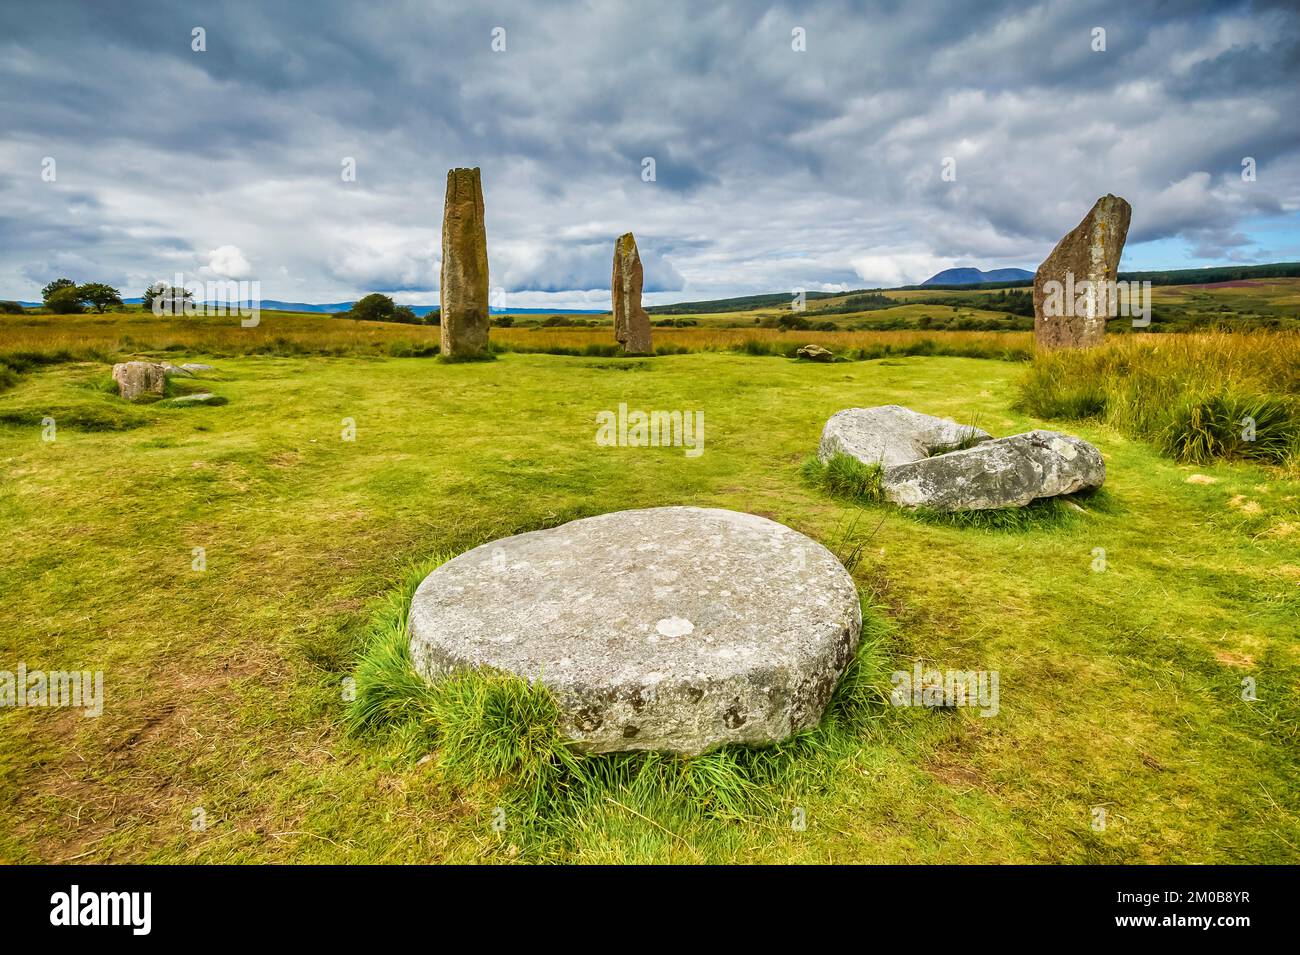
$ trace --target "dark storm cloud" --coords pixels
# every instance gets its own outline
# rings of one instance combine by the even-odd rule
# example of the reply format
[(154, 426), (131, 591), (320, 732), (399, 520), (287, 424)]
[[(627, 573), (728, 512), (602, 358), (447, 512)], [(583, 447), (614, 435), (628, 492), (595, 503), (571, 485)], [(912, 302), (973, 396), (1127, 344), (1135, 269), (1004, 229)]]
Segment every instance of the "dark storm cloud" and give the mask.
[[(659, 300), (792, 288), (850, 287), (916, 280), (950, 264), (1034, 266), (1101, 193), (1118, 192), (1135, 204), (1131, 242), (1180, 238), (1191, 258), (1267, 255), (1249, 229), (1260, 217), (1294, 216), (1300, 203), (1299, 16), (1286, 6), (1212, 3), (872, 4), (656, 4), (653, 16), (634, 4), (506, 4), (465, 12), (453, 4), (50, 3), (0, 9), (0, 203), (0, 295), (31, 297), (52, 269), (136, 286), (176, 271), (216, 274), (245, 259), (267, 297), (324, 302), (383, 288), (431, 301), (437, 283), (438, 235), (445, 170), (457, 164), (483, 167), (493, 281), (518, 304), (560, 302), (567, 291), (606, 288), (614, 236), (633, 229), (647, 267), (647, 290)], [(44, 157), (58, 160), (56, 182), (39, 178)], [(1242, 182), (1241, 159), (1256, 159), (1258, 180)], [(1106, 53), (1091, 50), (1094, 28), (1106, 30)], [(939, 177), (945, 156), (956, 162), (956, 182)], [(796, 27), (806, 32), (807, 52), (790, 48)], [(195, 27), (205, 30), (206, 51), (190, 49)], [(655, 182), (641, 179), (646, 157), (655, 160)], [(496, 28), (504, 29), (505, 51), (491, 49)], [(357, 181), (339, 175), (351, 159)]]

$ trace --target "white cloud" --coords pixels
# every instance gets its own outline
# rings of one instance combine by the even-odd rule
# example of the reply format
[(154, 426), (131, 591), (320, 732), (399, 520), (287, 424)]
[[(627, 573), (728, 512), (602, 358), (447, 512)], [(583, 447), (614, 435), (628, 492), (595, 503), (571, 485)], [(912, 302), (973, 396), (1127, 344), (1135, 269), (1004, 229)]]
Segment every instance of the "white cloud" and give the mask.
[(201, 271), (226, 278), (243, 279), (250, 277), (251, 267), (248, 261), (240, 249), (233, 245), (225, 245), (208, 252), (208, 263)]

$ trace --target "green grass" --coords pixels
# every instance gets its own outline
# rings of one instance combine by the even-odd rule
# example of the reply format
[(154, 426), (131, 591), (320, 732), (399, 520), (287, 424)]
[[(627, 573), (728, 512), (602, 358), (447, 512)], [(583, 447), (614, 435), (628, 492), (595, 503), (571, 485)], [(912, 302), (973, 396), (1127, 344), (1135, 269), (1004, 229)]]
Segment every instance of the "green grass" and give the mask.
[[(106, 711), (98, 720), (59, 710), (0, 710), (0, 859), (15, 862), (941, 862), (1297, 862), (1299, 753), (1300, 481), (1254, 460), (1182, 464), (1098, 418), (1069, 425), (1107, 457), (1106, 505), (1007, 534), (938, 523), (828, 495), (798, 473), (832, 412), (892, 402), (1011, 435), (1042, 423), (1013, 407), (1023, 366), (939, 355), (817, 365), (721, 352), (625, 359), (503, 354), (494, 363), (444, 364), (424, 357), (223, 355), (194, 350), (172, 358), (215, 363), (225, 407), (126, 406), (96, 388), (108, 364), (92, 359), (31, 367), (0, 398), (0, 533), (16, 545), (0, 549), (0, 666), (103, 669)], [(597, 782), (527, 786), (529, 756), (494, 745), (487, 754), (517, 767), (500, 775), (460, 769), (435, 721), (401, 721), (402, 693), (372, 694), (375, 728), (358, 734), (346, 679), (361, 689), (375, 611), (423, 561), (511, 533), (605, 511), (670, 504), (726, 507), (769, 516), (817, 539), (843, 557), (872, 610), (873, 675), (913, 666), (999, 671), (1000, 714), (884, 707), (856, 694), (864, 709), (819, 744), (795, 740), (791, 753), (722, 750), (702, 762), (631, 756), (587, 763)], [(599, 448), (594, 415), (624, 402), (638, 409), (701, 409), (707, 414), (704, 455), (688, 459), (679, 448)], [(477, 716), (479, 727), (506, 726), (493, 694), (473, 688), (445, 705)], [(131, 428), (82, 430), (64, 420), (110, 420), (129, 417)], [(42, 441), (42, 414), (59, 418), (57, 441)], [(1091, 830), (1096, 805), (1108, 806), (1107, 831)], [(1256, 680), (1257, 700), (1241, 699), (1242, 679)], [(205, 548), (206, 571), (192, 570), (194, 548)], [(343, 418), (355, 421), (355, 441), (341, 440)]]
[(854, 501), (875, 502), (882, 500), (882, 480), (883, 470), (880, 464), (867, 464), (845, 453), (836, 453), (823, 463), (816, 455), (808, 458), (801, 467), (801, 474), (805, 481), (824, 490), (829, 494)]

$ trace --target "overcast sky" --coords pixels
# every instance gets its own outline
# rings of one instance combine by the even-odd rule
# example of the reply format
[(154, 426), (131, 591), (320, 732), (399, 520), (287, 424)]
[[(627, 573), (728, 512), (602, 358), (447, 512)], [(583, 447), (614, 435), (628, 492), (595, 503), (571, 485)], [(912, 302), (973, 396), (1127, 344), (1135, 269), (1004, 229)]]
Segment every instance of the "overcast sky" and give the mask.
[[(534, 3), (172, 3), (43, 1), (0, 8), (0, 298), (34, 299), (52, 277), (108, 282), (135, 296), (153, 279), (257, 278), (264, 298), (329, 303), (381, 290), (406, 303), (436, 303), (442, 203), (449, 166), (482, 167), (492, 283), (512, 306), (608, 308), (613, 240), (634, 230), (645, 265), (649, 304), (788, 289), (858, 288), (916, 282), (949, 265), (1034, 268), (1100, 195), (1113, 191), (1134, 205), (1124, 269), (1300, 260), (1300, 15), (1286, 5), (1209, 2), (868, 4)], [(1242, 181), (1242, 158), (1255, 159), (1256, 181)], [(944, 158), (955, 159), (955, 181), (943, 180)], [(206, 51), (193, 51), (195, 27), (203, 28)], [(1095, 52), (1095, 27), (1105, 29), (1105, 52)], [(346, 158), (355, 160), (355, 182), (342, 177)], [(646, 157), (654, 159), (655, 181), (643, 180)], [(504, 51), (493, 50), (495, 28), (504, 29)]]

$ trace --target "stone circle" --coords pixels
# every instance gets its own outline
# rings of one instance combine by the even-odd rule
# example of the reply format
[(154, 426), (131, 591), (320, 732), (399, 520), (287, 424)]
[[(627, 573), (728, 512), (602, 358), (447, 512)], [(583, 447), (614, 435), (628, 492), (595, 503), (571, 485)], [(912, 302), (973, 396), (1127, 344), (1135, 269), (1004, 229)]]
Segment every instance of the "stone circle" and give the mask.
[(494, 541), (462, 554), (433, 571), (418, 588), (410, 609), (411, 656), (417, 672), (434, 681), (458, 669), (488, 667), (540, 682), (551, 690), (561, 710), (560, 730), (583, 753), (652, 750), (694, 755), (726, 743), (767, 744), (816, 726), (857, 646), (861, 627), (860, 601), (852, 578), (831, 551), (806, 536), (766, 518), (728, 510), (693, 507), (666, 507), (616, 512)]

